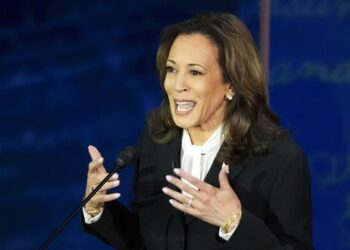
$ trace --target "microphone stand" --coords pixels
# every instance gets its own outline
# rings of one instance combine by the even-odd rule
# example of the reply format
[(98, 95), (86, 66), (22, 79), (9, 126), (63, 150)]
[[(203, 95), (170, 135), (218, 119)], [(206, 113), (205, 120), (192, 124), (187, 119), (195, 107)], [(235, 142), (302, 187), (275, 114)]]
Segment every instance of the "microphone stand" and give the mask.
[(121, 167), (118, 163), (114, 170), (107, 175), (86, 198), (85, 197), (82, 201), (76, 208), (63, 222), (60, 226), (56, 228), (56, 229), (40, 247), (39, 249), (42, 250), (46, 249), (47, 247), (61, 232), (69, 223), (81, 210), (85, 205), (101, 188), (110, 178), (113, 174), (117, 172)]

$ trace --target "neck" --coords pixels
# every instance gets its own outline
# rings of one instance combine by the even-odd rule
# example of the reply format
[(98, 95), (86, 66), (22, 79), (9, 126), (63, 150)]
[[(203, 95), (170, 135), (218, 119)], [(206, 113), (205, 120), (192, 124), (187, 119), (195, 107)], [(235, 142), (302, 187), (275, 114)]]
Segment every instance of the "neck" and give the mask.
[(210, 137), (214, 132), (221, 124), (222, 123), (220, 123), (213, 126), (208, 127), (204, 126), (194, 127), (188, 129), (188, 132), (189, 134), (193, 145), (203, 145)]
[(224, 119), (224, 114), (226, 113), (226, 109), (227, 105), (225, 104), (226, 105), (222, 105), (210, 119), (198, 126), (195, 126), (187, 129), (190, 136), (193, 145), (203, 145), (210, 137), (217, 128), (223, 123)]

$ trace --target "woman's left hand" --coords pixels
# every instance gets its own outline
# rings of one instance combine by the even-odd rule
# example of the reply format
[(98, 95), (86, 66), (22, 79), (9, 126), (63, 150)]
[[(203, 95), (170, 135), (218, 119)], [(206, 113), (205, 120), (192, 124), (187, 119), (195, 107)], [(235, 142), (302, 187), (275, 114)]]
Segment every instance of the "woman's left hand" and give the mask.
[[(173, 207), (186, 213), (194, 216), (206, 222), (220, 227), (224, 226), (227, 222), (234, 214), (241, 213), (241, 204), (236, 194), (230, 185), (227, 176), (226, 169), (222, 168), (219, 175), (220, 188), (217, 188), (194, 177), (183, 170), (179, 169), (174, 169), (174, 171), (180, 178), (175, 177), (170, 175), (166, 176), (167, 181), (171, 183), (187, 194), (183, 194), (182, 192), (178, 192), (166, 187), (163, 188), (163, 192), (172, 198), (169, 201)], [(193, 185), (198, 188), (198, 190), (181, 180), (181, 177)]]

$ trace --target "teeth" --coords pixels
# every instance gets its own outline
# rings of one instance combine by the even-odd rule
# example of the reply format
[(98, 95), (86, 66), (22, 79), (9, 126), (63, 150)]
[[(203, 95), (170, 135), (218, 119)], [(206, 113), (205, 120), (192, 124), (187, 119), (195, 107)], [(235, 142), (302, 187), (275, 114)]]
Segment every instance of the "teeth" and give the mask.
[(185, 112), (189, 111), (193, 109), (195, 105), (195, 102), (189, 101), (181, 101), (183, 102), (178, 101), (176, 102), (177, 110), (181, 112)]

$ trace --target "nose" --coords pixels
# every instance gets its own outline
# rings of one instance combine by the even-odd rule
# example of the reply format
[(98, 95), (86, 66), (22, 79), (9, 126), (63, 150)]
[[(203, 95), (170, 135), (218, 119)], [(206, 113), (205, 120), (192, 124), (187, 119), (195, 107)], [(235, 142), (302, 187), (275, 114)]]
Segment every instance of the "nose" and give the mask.
[(189, 85), (188, 87), (186, 76), (185, 76), (181, 74), (177, 74), (176, 78), (173, 80), (175, 80), (174, 82), (173, 89), (178, 92), (184, 92), (189, 90)]

